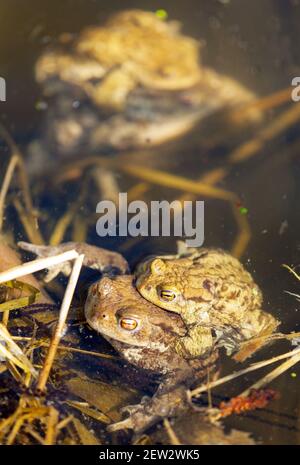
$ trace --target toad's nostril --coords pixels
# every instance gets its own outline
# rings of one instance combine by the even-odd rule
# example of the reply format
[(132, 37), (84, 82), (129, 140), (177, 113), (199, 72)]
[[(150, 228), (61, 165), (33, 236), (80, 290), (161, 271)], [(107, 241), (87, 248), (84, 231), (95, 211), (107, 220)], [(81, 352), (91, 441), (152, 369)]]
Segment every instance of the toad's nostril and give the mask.
[(106, 314), (102, 314), (102, 318), (106, 318)]
[(92, 290), (92, 294), (94, 297), (97, 293), (97, 289), (95, 286)]

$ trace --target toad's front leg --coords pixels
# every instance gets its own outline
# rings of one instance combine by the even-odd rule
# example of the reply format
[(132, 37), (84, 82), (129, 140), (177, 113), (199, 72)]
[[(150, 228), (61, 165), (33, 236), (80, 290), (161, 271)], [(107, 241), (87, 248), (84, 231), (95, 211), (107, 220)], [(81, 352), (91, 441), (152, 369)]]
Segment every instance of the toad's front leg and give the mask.
[(175, 348), (177, 353), (184, 358), (187, 359), (198, 357), (202, 357), (206, 354), (209, 354), (213, 348), (214, 342), (212, 334), (211, 329), (204, 326), (199, 326), (195, 325), (189, 328), (188, 335), (180, 338), (177, 340)]
[(127, 410), (131, 413), (129, 417), (119, 422), (109, 425), (108, 430), (112, 432), (123, 429), (132, 429), (136, 434), (140, 434), (164, 418), (178, 416), (187, 410), (190, 406), (188, 401), (186, 387), (184, 386), (179, 386), (168, 391), (157, 392), (153, 398), (149, 399), (144, 399), (139, 405), (132, 406)]
[[(75, 250), (80, 254), (84, 254), (83, 266), (103, 272), (114, 269), (122, 274), (126, 274), (129, 270), (129, 266), (125, 258), (121, 254), (98, 247), (84, 243), (70, 242), (64, 243), (57, 246), (46, 246), (36, 245), (25, 242), (19, 242), (18, 245), (21, 249), (33, 253), (39, 257), (42, 258), (54, 256), (70, 250)], [(72, 268), (70, 262), (65, 262), (51, 267), (45, 279), (46, 283), (53, 279), (61, 272), (67, 276), (70, 275)]]
[(202, 360), (198, 358), (194, 360), (192, 366), (185, 360), (174, 356), (177, 364), (177, 369), (165, 377), (160, 384), (152, 398), (144, 397), (139, 404), (123, 408), (123, 412), (129, 414), (128, 418), (116, 423), (109, 425), (108, 430), (111, 432), (123, 429), (132, 429), (136, 434), (140, 434), (155, 424), (166, 418), (179, 416), (185, 413), (189, 410), (193, 410), (195, 407), (191, 402), (188, 393), (188, 389), (197, 381), (203, 381), (206, 377), (208, 372), (214, 373), (214, 377), (217, 373), (216, 362), (218, 358), (218, 353), (216, 352), (206, 359)]

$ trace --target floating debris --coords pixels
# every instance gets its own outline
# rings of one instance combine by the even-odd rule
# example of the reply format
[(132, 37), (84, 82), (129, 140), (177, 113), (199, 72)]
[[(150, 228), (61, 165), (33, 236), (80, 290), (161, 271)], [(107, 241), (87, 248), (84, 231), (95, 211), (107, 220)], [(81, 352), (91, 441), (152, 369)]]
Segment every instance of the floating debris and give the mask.
[(288, 228), (288, 222), (289, 221), (285, 220), (281, 223), (278, 234), (281, 235), (283, 235), (286, 231)]
[(247, 215), (248, 213), (248, 208), (244, 207), (240, 207), (240, 213), (243, 215)]
[(159, 9), (155, 11), (156, 16), (161, 19), (164, 20), (168, 19), (168, 14), (166, 10), (164, 9)]
[(38, 111), (43, 111), (47, 110), (48, 106), (47, 102), (43, 101), (37, 101), (35, 105), (35, 109)]

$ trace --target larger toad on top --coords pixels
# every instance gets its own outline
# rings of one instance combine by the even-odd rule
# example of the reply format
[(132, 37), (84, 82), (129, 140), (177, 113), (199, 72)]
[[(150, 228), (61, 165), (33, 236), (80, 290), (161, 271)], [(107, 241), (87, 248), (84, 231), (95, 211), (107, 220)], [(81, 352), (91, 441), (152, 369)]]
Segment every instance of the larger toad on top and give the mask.
[[(158, 306), (181, 315), (184, 321), (189, 326), (189, 335), (181, 339), (178, 348), (179, 352), (193, 354), (194, 356), (201, 355), (201, 351), (205, 350), (203, 344), (195, 343), (205, 338), (210, 345), (205, 331), (208, 327), (215, 335), (220, 344), (226, 347), (229, 354), (236, 349), (240, 343), (251, 339), (270, 335), (277, 327), (279, 323), (274, 317), (262, 310), (262, 294), (252, 277), (237, 259), (220, 249), (209, 249), (202, 248), (187, 251), (182, 255), (155, 258), (147, 260), (138, 267), (136, 285), (138, 290), (144, 298)], [(254, 346), (254, 350), (262, 343), (263, 339)], [(243, 360), (242, 353), (238, 357)]]

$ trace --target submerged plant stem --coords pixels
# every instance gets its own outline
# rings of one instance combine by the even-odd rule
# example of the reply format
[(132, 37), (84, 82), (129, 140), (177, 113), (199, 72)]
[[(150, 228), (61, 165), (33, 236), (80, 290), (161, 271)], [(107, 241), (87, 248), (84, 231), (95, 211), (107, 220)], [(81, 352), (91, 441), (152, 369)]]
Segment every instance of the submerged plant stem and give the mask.
[(38, 228), (32, 200), (30, 190), (28, 177), (22, 155), (19, 150), (18, 147), (4, 126), (0, 124), (0, 135), (5, 141), (12, 153), (10, 161), (5, 175), (0, 193), (0, 231), (2, 230), (3, 224), (5, 201), (12, 178), (16, 168), (18, 168), (17, 175), (18, 173), (20, 187), (23, 192), (23, 198), (27, 216), (32, 227), (33, 233), (33, 242), (40, 244), (43, 243), (43, 239)]
[(277, 377), (286, 371), (300, 361), (300, 353), (295, 353), (291, 358), (280, 365), (273, 370), (265, 376), (251, 386), (240, 394), (240, 396), (244, 396), (245, 397), (249, 395), (250, 391), (254, 389), (256, 390), (260, 389), (271, 382)]
[(246, 368), (209, 383), (209, 385), (206, 384), (194, 389), (191, 393), (192, 396), (196, 396), (204, 392), (209, 388), (213, 388), (221, 385), (243, 375), (274, 363), (280, 360), (298, 355), (300, 356), (300, 346), (299, 348), (281, 355), (256, 363)]
[(69, 280), (64, 296), (60, 311), (59, 318), (54, 334), (51, 341), (50, 345), (44, 364), (43, 368), (41, 372), (38, 380), (37, 387), (40, 391), (44, 391), (49, 375), (51, 369), (54, 361), (59, 343), (62, 336), (66, 320), (73, 296), (78, 280), (84, 257), (84, 255), (79, 255), (76, 259)]

